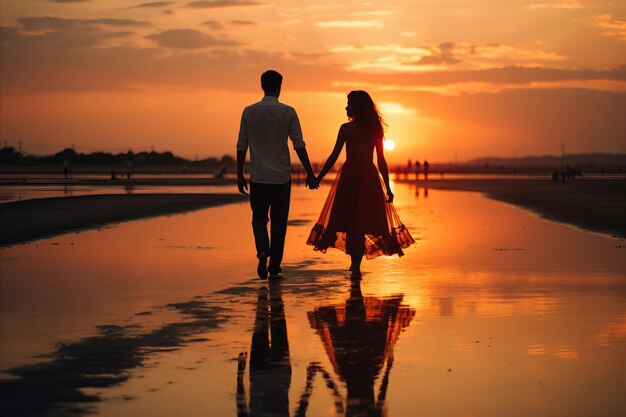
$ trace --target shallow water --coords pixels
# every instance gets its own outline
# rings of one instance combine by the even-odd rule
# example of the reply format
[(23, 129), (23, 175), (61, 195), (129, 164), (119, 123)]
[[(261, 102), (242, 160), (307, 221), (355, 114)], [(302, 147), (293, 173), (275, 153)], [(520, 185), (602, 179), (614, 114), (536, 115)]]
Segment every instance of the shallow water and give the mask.
[[(248, 204), (235, 204), (186, 214), (125, 223), (112, 228), (67, 235), (1, 251), (0, 312), (1, 368), (6, 388), (18, 393), (43, 387), (57, 386), (54, 395), (39, 400), (28, 413), (91, 412), (106, 416), (133, 415), (169, 416), (174, 415), (339, 415), (452, 416), (475, 415), (608, 416), (625, 414), (626, 338), (626, 244), (622, 241), (545, 221), (525, 211), (472, 193), (440, 191), (398, 185), (395, 190), (397, 211), (418, 242), (401, 258), (380, 258), (363, 263), (363, 282), (354, 286), (347, 278), (348, 257), (337, 251), (319, 254), (303, 244), (323, 202), (327, 186), (315, 192), (294, 187), (284, 269), (285, 279), (273, 285), (254, 278), (255, 265)], [(23, 382), (5, 382), (19, 375)]]

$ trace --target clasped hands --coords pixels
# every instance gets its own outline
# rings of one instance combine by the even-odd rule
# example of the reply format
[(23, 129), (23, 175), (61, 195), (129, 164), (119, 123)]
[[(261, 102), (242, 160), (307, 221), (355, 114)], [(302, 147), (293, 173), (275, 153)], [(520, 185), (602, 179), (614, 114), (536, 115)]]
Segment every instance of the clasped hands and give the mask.
[(317, 189), (319, 188), (320, 178), (312, 174), (308, 174), (305, 181), (305, 185), (310, 189), (312, 190)]

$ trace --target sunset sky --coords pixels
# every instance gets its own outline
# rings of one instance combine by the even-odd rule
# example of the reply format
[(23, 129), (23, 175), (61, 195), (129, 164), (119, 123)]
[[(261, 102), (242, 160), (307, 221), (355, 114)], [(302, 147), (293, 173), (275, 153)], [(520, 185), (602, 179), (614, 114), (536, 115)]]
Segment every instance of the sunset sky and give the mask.
[(346, 94), (352, 89), (366, 89), (377, 102), (389, 126), (387, 136), (396, 142), (396, 149), (387, 156), (394, 163), (418, 158), (441, 162), (488, 156), (514, 156), (559, 154), (563, 143), (567, 153), (600, 152), (626, 152), (626, 1), (549, 0), (492, 0), (310, 1), (221, 0), (207, 1), (54, 0), (0, 0), (1, 10), (1, 139), (14, 146), (21, 140), (27, 153), (52, 153), (75, 143), (78, 152), (164, 149), (189, 158), (234, 154), (241, 109), (263, 97), (258, 77), (266, 69), (276, 69), (284, 75), (282, 101), (297, 108), (311, 159), (321, 162), (331, 150), (340, 124), (345, 121)]

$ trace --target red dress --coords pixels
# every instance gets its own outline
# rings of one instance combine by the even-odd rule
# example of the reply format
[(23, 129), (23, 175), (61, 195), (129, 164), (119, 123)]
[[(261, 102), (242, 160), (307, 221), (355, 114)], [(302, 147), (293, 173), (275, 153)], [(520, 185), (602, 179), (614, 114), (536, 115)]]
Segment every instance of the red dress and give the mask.
[(403, 249), (415, 243), (408, 230), (402, 223), (393, 205), (386, 202), (387, 197), (384, 190), (384, 183), (373, 161), (373, 154), (377, 141), (382, 141), (382, 136), (360, 135), (354, 138), (349, 134), (357, 129), (345, 129), (346, 161), (337, 174), (318, 220), (310, 233), (307, 243), (323, 253), (330, 247), (339, 249), (350, 255), (364, 255), (369, 259), (382, 255), (396, 255), (403, 256)]

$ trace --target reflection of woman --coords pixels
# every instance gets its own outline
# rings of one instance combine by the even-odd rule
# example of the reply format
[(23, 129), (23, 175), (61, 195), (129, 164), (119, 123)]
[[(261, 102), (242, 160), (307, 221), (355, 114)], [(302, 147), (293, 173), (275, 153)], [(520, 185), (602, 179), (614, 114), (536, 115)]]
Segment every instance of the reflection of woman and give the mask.
[(269, 294), (265, 286), (259, 289), (257, 308), (250, 353), (250, 396), (249, 407), (246, 400), (243, 379), (246, 361), (246, 353), (240, 353), (237, 383), (237, 412), (240, 417), (272, 415), (277, 417), (289, 415), (289, 404), (288, 393), (291, 381), (291, 371), (288, 336), (281, 291), (277, 284), (271, 284)]
[[(337, 175), (328, 196), (319, 219), (310, 234), (306, 243), (325, 253), (328, 247), (338, 248), (351, 256), (351, 269), (353, 278), (359, 278), (361, 274), (360, 267), (363, 254), (369, 259), (382, 255), (403, 255), (403, 249), (415, 242), (409, 232), (401, 222), (392, 203), (394, 196), (390, 188), (388, 168), (383, 151), (383, 126), (381, 118), (375, 105), (368, 93), (364, 91), (352, 91), (348, 96), (347, 115), (351, 122), (341, 125), (335, 146), (318, 177), (315, 185), (324, 178), (336, 161), (345, 143), (346, 146), (346, 161)], [(373, 154), (375, 148), (378, 165), (382, 179), (373, 163)], [(387, 193), (383, 190), (383, 182)]]
[[(407, 327), (415, 314), (415, 310), (401, 304), (404, 295), (397, 295), (387, 298), (363, 297), (359, 281), (353, 281), (349, 298), (343, 306), (322, 306), (308, 313), (310, 323), (321, 338), (327, 354), (336, 374), (346, 383), (347, 392), (346, 416), (381, 416), (386, 415), (384, 403), (389, 375), (393, 361), (393, 350), (401, 331)], [(374, 383), (385, 365), (385, 370), (377, 399), (375, 395)]]

